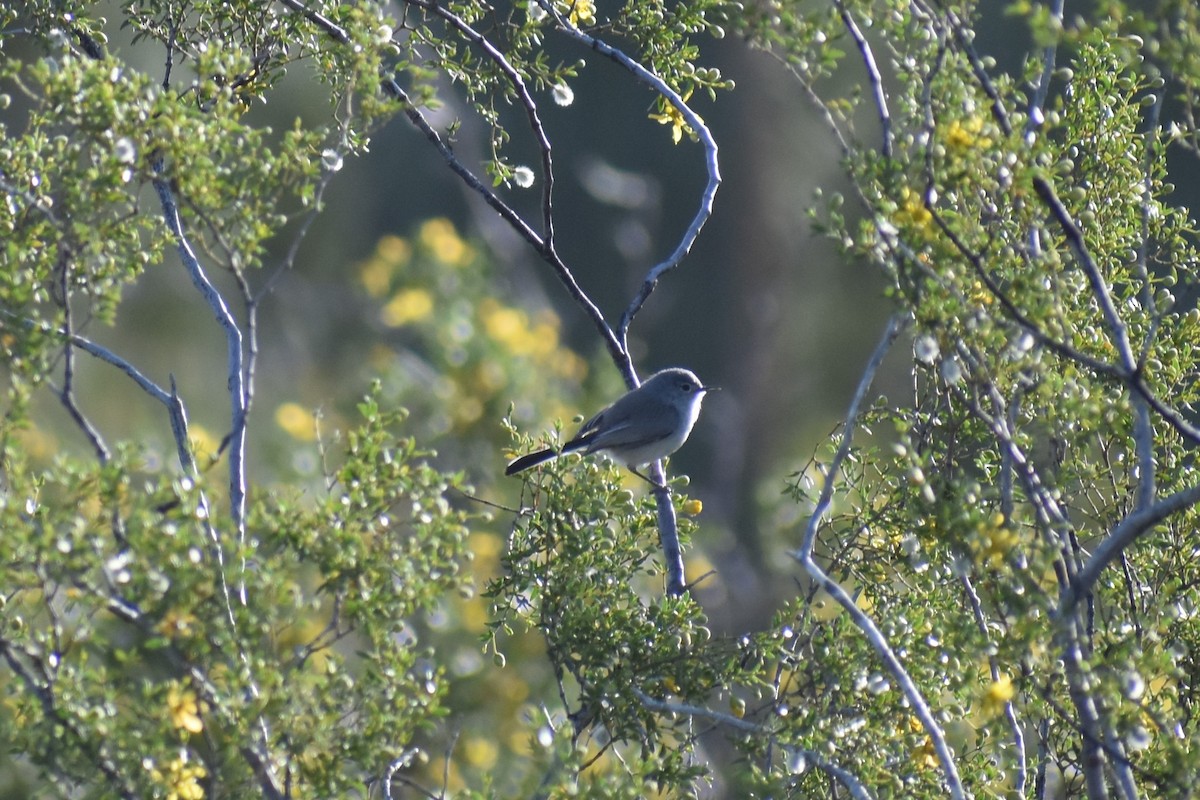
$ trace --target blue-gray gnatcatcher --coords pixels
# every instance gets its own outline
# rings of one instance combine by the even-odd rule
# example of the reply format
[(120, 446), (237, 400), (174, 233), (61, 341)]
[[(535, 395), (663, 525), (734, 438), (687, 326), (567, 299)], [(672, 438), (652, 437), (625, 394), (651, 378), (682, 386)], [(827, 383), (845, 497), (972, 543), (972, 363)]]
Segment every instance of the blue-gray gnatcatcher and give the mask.
[(704, 386), (692, 371), (679, 368), (670, 368), (655, 373), (640, 386), (630, 391), (586, 422), (577, 434), (559, 450), (549, 448), (522, 456), (508, 464), (505, 475), (513, 475), (567, 453), (579, 451), (590, 454), (603, 451), (638, 474), (636, 468), (672, 454), (686, 441), (700, 412), (703, 396), (719, 387)]

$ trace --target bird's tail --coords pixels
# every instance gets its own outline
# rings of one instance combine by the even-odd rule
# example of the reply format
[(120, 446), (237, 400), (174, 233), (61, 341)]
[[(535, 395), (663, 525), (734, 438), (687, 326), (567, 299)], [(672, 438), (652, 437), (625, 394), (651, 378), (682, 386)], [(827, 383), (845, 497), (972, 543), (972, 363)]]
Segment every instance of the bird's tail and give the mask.
[(557, 457), (559, 453), (556, 449), (548, 448), (525, 455), (518, 458), (509, 463), (505, 470), (505, 474), (510, 476), (551, 460)]

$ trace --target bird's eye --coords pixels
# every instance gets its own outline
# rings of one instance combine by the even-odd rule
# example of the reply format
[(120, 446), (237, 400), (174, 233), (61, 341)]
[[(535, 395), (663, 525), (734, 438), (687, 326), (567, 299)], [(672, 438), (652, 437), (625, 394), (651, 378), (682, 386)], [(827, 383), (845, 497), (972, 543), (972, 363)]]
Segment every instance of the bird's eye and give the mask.
[(688, 381), (683, 381), (678, 384), (681, 390), (686, 393), (692, 391), (694, 387), (692, 383)]

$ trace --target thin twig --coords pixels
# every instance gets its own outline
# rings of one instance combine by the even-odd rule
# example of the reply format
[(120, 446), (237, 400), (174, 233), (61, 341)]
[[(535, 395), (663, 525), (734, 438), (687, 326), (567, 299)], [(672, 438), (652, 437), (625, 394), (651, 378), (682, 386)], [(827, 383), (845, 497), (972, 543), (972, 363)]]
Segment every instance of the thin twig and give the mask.
[(682, 549), (678, 536), (677, 517), (671, 497), (670, 487), (666, 482), (665, 474), (660, 461), (656, 461), (650, 468), (650, 477), (655, 486), (652, 490), (656, 503), (658, 527), (661, 547), (666, 568), (666, 595), (677, 596), (684, 594), (687, 589)]
[(583, 309), (600, 335), (614, 361), (627, 364), (628, 358), (601, 311), (579, 285), (573, 274), (552, 246), (548, 246), (541, 236), (514, 210), (457, 158), (450, 146), (430, 124), (397, 81), (389, 79), (384, 82), (385, 88), (402, 103), (404, 112), (412, 124), (427, 137), (442, 156), (447, 165), (524, 239), (528, 242), (545, 262), (549, 264), (574, 301)]
[[(1004, 712), (1012, 734), (1013, 742), (1012, 749), (1016, 759), (1012, 772), (1013, 792), (1017, 798), (1025, 798), (1027, 763), (1024, 736), (1021, 722), (1017, 714), (1015, 705), (1010, 698), (1004, 702)], [(961, 581), (971, 606), (977, 627), (984, 638), (989, 652), (988, 658), (990, 675), (993, 683), (1001, 680), (998, 658), (991, 652), (992, 642), (988, 627), (988, 623), (980, 598), (968, 576), (962, 576)]]
[(1101, 574), (1126, 548), (1156, 525), (1171, 516), (1186, 510), (1200, 502), (1200, 485), (1195, 485), (1170, 495), (1148, 506), (1139, 508), (1124, 518), (1097, 547), (1066, 590), (1060, 602), (1057, 614), (1062, 619), (1071, 614), (1079, 601), (1089, 593)]
[[(76, 740), (80, 750), (90, 758), (118, 796), (132, 800), (140, 796), (122, 775), (117, 765), (105, 751), (105, 737), (91, 735), (80, 730), (72, 717), (59, 708), (50, 684), (39, 681), (17, 654), (17, 650), (10, 641), (0, 637), (0, 655), (8, 665), (11, 671), (25, 684), (26, 688), (40, 703), (44, 717), (54, 723), (55, 727), (67, 733)], [(43, 660), (41, 656), (22, 651), (23, 655), (41, 664)]]
[(515, 90), (520, 104), (525, 111), (529, 129), (535, 139), (542, 163), (542, 183), (543, 247), (551, 252), (554, 248), (553, 188), (555, 180), (551, 144), (540, 118), (537, 106), (521, 73), (509, 63), (507, 59), (492, 42), (436, 0), (404, 0), (409, 3), (432, 12), (448, 22), (466, 38), (482, 50), (487, 56), (502, 72)]
[(95, 451), (100, 462), (107, 463), (110, 458), (110, 452), (99, 432), (78, 406), (74, 394), (74, 378), (75, 368), (74, 347), (70, 340), (74, 332), (74, 320), (71, 302), (70, 283), (70, 273), (71, 257), (64, 245), (60, 245), (58, 271), (60, 299), (63, 311), (63, 324), (66, 341), (63, 348), (63, 383), (59, 395), (61, 402), (78, 427), (81, 429)]
[(1138, 364), (1130, 343), (1127, 327), (1118, 314), (1110, 291), (1099, 266), (1091, 255), (1081, 230), (1057, 195), (1050, 183), (1044, 176), (1038, 175), (1033, 178), (1034, 189), (1048, 208), (1067, 238), (1069, 244), (1091, 285), (1095, 298), (1100, 305), (1122, 365), (1127, 374), (1132, 375), (1138, 372)]

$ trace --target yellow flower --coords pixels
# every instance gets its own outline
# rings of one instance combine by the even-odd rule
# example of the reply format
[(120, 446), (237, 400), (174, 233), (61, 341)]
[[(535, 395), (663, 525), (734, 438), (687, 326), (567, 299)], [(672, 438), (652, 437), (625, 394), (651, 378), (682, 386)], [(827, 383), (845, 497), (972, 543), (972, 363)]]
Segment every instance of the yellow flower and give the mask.
[(436, 218), (427, 221), (419, 228), (418, 237), (421, 244), (426, 248), (440, 261), (451, 266), (463, 266), (474, 258), (473, 248), (460, 237), (452, 223), (444, 218)]
[(491, 738), (483, 737), (470, 737), (462, 743), (462, 751), (466, 762), (475, 768), (486, 771), (491, 769), (496, 764), (499, 754), (499, 749), (497, 745)]
[(998, 680), (991, 682), (983, 696), (983, 712), (989, 716), (993, 716), (1001, 712), (1006, 704), (1012, 699), (1015, 693), (1011, 677), (1003, 674)]
[(971, 285), (968, 295), (969, 299), (977, 305), (987, 306), (992, 305), (994, 301), (994, 297), (989, 289), (980, 280), (975, 280)]
[(204, 709), (204, 704), (198, 700), (194, 692), (175, 684), (168, 691), (167, 703), (173, 726), (177, 729), (184, 730), (194, 734), (199, 733), (203, 730), (203, 722), (199, 715)]
[(899, 208), (893, 213), (893, 220), (899, 228), (914, 228), (922, 237), (927, 239), (932, 237), (935, 231), (935, 226), (932, 214), (925, 204), (921, 195), (904, 186), (901, 191)]
[(938, 768), (939, 764), (934, 746), (930, 737), (926, 736), (920, 745), (914, 748), (911, 753), (911, 759), (914, 765), (920, 769), (934, 769)]
[(992, 144), (992, 139), (981, 135), (984, 125), (984, 119), (979, 116), (972, 116), (965, 121), (957, 120), (952, 121), (946, 130), (946, 144), (950, 147), (957, 150), (965, 150), (973, 147), (986, 148)]
[(192, 424), (189, 428), (189, 438), (193, 453), (197, 461), (205, 465), (217, 459), (220, 441), (202, 426), (197, 424)]
[(587, 25), (594, 25), (596, 22), (595, 12), (596, 8), (593, 0), (574, 0), (570, 4), (569, 20), (572, 25), (579, 26), (580, 24)]
[(203, 800), (205, 793), (200, 781), (208, 775), (206, 769), (200, 764), (190, 765), (186, 751), (181, 751), (180, 756), (168, 764), (164, 771), (150, 765), (150, 774), (152, 779), (167, 789), (166, 800)]
[(196, 617), (189, 613), (172, 610), (167, 612), (163, 619), (156, 628), (158, 632), (168, 637), (183, 636), (189, 636), (193, 634), (196, 628), (197, 621)]
[[(650, 119), (656, 120), (661, 124), (672, 124), (672, 143), (679, 144), (685, 131), (694, 141), (696, 138), (696, 134), (687, 123), (682, 111), (676, 107), (664, 97), (660, 97), (658, 101), (659, 113), (649, 115)], [(693, 90), (689, 89), (681, 98), (685, 104), (691, 96)]]
[(978, 534), (976, 560), (980, 564), (986, 564), (994, 568), (999, 568), (1006, 562), (1011, 552), (1020, 543), (1020, 538), (1016, 531), (1006, 526), (1006, 520), (1003, 514), (996, 513), (988, 521), (979, 523), (977, 530)]
[(276, 424), (293, 438), (300, 441), (310, 442), (316, 440), (317, 428), (316, 417), (312, 412), (296, 403), (290, 402), (280, 405), (277, 409), (275, 415)]
[(432, 295), (424, 289), (415, 288), (399, 291), (383, 308), (380, 314), (382, 322), (389, 327), (400, 327), (411, 323), (420, 321), (430, 316), (434, 307), (434, 303)]
[(412, 257), (412, 246), (406, 239), (393, 235), (385, 235), (379, 241), (376, 248), (377, 255), (395, 268), (404, 267)]
[(685, 514), (691, 516), (699, 515), (703, 509), (703, 504), (701, 500), (693, 498), (684, 502), (681, 507), (681, 511)]
[(360, 267), (359, 281), (371, 296), (380, 297), (387, 292), (395, 272), (411, 260), (412, 246), (406, 239), (392, 235), (384, 235), (377, 244), (375, 253)]

